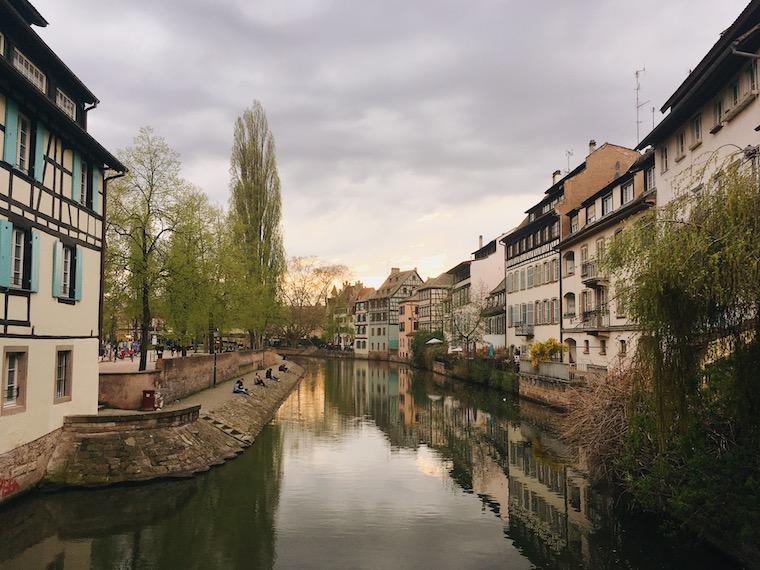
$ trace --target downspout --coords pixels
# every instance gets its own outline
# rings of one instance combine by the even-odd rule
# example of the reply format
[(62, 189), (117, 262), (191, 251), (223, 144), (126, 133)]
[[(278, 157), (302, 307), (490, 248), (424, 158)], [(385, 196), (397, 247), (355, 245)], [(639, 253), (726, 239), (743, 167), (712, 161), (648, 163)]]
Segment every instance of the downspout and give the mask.
[(105, 266), (106, 242), (106, 224), (107, 200), (107, 190), (108, 182), (125, 176), (126, 170), (111, 176), (104, 177), (103, 184), (102, 216), (101, 239), (99, 298), (98, 329), (98, 334), (99, 344), (103, 342), (103, 332), (102, 328), (103, 322), (103, 289)]

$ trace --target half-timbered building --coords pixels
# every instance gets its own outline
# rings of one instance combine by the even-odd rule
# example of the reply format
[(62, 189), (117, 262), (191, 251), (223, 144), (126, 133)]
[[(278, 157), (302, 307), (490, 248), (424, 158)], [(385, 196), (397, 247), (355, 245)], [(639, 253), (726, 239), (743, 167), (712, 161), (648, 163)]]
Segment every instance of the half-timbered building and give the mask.
[(0, 394), (0, 479), (11, 481), (5, 487), (16, 491), (33, 481), (66, 415), (97, 412), (99, 325), (107, 180), (124, 173), (124, 167), (87, 132), (87, 115), (99, 101), (35, 32), (33, 26), (45, 27), (48, 23), (27, 0), (0, 0), (0, 333), (2, 390)]

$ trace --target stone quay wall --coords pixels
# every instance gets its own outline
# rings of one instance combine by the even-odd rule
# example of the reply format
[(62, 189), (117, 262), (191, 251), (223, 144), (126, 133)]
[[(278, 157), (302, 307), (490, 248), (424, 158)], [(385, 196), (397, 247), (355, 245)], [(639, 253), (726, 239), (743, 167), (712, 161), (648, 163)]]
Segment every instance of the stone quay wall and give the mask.
[(61, 428), (4, 454), (0, 455), (0, 504), (34, 487), (43, 477), (49, 460), (59, 440), (61, 433)]
[(572, 396), (575, 392), (574, 388), (582, 384), (578, 382), (567, 381), (554, 378), (529, 374), (521, 373), (519, 384), (519, 397), (559, 410), (566, 411), (572, 403), (571, 400)]
[(75, 416), (67, 419), (60, 435), (60, 440), (48, 463), (42, 485), (53, 488), (77, 486), (92, 487), (165, 478), (188, 477), (235, 458), (251, 445), (259, 432), (274, 416), (281, 403), (297, 385), (304, 372), (304, 368), (290, 362), (288, 372), (281, 375), (279, 382), (268, 382), (266, 387), (252, 386), (250, 396), (235, 396), (209, 412), (196, 406), (164, 411), (139, 414), (125, 412), (119, 415)]
[[(212, 386), (214, 371), (214, 355), (203, 355), (157, 360), (155, 371), (133, 372), (105, 372), (100, 374), (99, 391), (99, 402), (113, 408), (131, 410), (141, 409), (143, 390), (154, 390), (168, 404)], [(267, 350), (219, 353), (216, 357), (217, 384), (240, 376), (252, 370), (269, 367), (278, 362), (279, 357), (275, 352)]]

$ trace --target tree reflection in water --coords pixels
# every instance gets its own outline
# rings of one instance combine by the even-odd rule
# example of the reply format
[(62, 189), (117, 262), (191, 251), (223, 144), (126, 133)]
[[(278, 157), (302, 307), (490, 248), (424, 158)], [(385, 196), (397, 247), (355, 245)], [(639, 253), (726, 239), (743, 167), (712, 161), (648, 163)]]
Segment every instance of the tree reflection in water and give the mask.
[(337, 360), (307, 362), (308, 374), (246, 453), (231, 463), (193, 479), (100, 490), (31, 495), (0, 510), (0, 568), (269, 568), (275, 566), (391, 567), (396, 566), (478, 567), (491, 565), (557, 568), (605, 568), (728, 567), (729, 563), (699, 544), (661, 537), (655, 525), (635, 526), (616, 512), (610, 497), (590, 487), (581, 470), (568, 461), (568, 451), (552, 432), (559, 419), (555, 413), (493, 392), (389, 363)]

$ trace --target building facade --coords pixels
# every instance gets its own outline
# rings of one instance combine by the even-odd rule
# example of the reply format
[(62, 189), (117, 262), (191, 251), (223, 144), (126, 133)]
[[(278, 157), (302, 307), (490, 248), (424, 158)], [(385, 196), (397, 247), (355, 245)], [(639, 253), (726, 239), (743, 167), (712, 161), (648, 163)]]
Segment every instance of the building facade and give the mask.
[[(0, 0), (0, 172), (0, 292), (4, 298), (0, 336), (2, 348), (2, 401), (0, 407), (0, 479), (11, 482), (12, 489), (23, 489), (41, 475), (38, 464), (23, 472), (24, 461), (43, 460), (66, 415), (96, 413), (98, 404), (98, 361), (104, 222), (107, 181), (126, 169), (87, 132), (87, 114), (99, 101), (31, 28), (48, 24), (29, 2), (22, 0)], [(10, 464), (18, 475), (7, 473)]]
[(449, 273), (444, 273), (434, 278), (430, 278), (421, 285), (418, 291), (419, 296), (418, 313), (419, 329), (426, 331), (443, 331), (447, 320), (447, 308), (451, 293), (454, 277)]
[(411, 356), (411, 349), (414, 333), (420, 330), (419, 314), (420, 294), (419, 290), (403, 300), (399, 301), (399, 341), (398, 356), (403, 359), (409, 359)]
[(485, 329), (483, 339), (483, 343), (487, 346), (491, 346), (495, 349), (505, 348), (506, 344), (506, 280), (504, 277), (499, 284), (489, 292), (485, 308), (483, 312), (485, 323)]
[(580, 371), (604, 372), (625, 363), (635, 350), (637, 336), (636, 327), (626, 318), (625, 307), (615, 290), (615, 276), (603, 272), (599, 262), (609, 242), (644, 211), (654, 205), (656, 194), (653, 184), (653, 153), (649, 152), (636, 161), (627, 172), (589, 197), (565, 215), (570, 228), (570, 234), (559, 243), (562, 271), (562, 338), (568, 349), (563, 359)]
[(583, 201), (626, 171), (640, 155), (634, 150), (607, 143), (598, 148), (593, 140), (589, 142), (589, 153), (583, 162), (563, 177), (555, 170), (551, 186), (546, 190), (542, 199), (527, 211), (527, 216), (519, 226), (504, 238), (506, 259), (507, 348), (524, 355), (531, 343), (554, 338), (561, 341), (561, 299), (559, 243), (571, 230), (567, 213), (580, 205)]
[(355, 354), (364, 356), (368, 356), (368, 306), (369, 300), (375, 293), (374, 288), (365, 288), (360, 293), (354, 303), (353, 312), (354, 338), (353, 346)]
[(398, 340), (399, 314), (398, 303), (415, 292), (418, 287), (423, 283), (416, 269), (402, 271), (398, 268), (392, 268), (390, 274), (369, 300), (369, 333), (368, 337), (369, 349), (369, 355), (381, 358), (397, 354), (398, 350)]
[(760, 2), (753, 0), (718, 40), (661, 108), (666, 117), (637, 145), (640, 150), (651, 146), (655, 155), (654, 184), (657, 189), (657, 202), (660, 207), (680, 194), (698, 191), (712, 183), (716, 171), (730, 163), (749, 160), (756, 164), (759, 140), (760, 110), (758, 80), (758, 58), (760, 54)]

